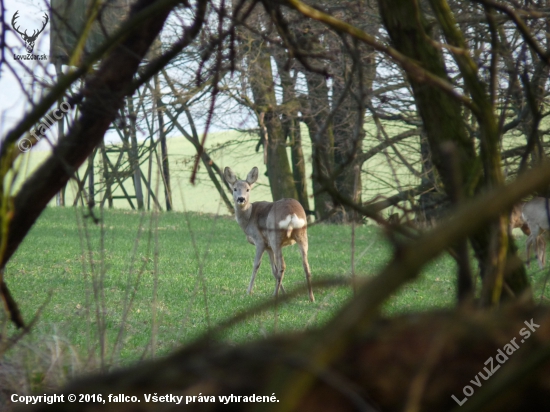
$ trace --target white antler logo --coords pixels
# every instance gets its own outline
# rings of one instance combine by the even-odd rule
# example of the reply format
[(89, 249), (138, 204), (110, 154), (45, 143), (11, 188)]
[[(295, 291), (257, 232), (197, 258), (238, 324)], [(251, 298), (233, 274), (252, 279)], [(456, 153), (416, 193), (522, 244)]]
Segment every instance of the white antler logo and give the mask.
[(33, 34), (29, 36), (26, 29), (24, 32), (19, 31), (19, 27), (16, 27), (16, 21), (18, 17), (18, 12), (17, 10), (12, 19), (12, 26), (15, 31), (20, 34), (26, 45), (26, 49), (29, 54), (33, 52), (34, 47), (36, 39), (37, 39), (38, 35), (42, 33), (49, 20), (48, 16), (45, 12), (44, 17), (43, 27), (39, 30), (33, 30)]

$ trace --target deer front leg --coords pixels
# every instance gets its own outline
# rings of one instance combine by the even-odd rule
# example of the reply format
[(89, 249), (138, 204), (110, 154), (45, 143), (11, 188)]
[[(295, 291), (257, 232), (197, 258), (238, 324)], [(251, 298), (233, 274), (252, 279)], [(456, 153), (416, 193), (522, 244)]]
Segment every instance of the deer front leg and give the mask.
[(257, 272), (261, 264), (262, 256), (266, 247), (263, 245), (256, 245), (256, 252), (254, 261), (252, 277), (251, 278), (247, 293), (248, 294), (250, 295), (252, 290)]

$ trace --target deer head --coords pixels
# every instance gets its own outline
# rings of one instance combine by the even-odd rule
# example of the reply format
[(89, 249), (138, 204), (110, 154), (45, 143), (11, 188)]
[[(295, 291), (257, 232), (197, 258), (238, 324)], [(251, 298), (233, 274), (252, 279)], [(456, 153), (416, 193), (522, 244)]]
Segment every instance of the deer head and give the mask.
[(32, 53), (34, 48), (35, 42), (39, 34), (43, 31), (49, 20), (48, 16), (45, 12), (44, 17), (43, 27), (39, 30), (33, 30), (33, 34), (29, 36), (26, 29), (24, 32), (19, 31), (19, 27), (16, 27), (16, 21), (18, 17), (18, 12), (17, 10), (12, 19), (12, 26), (15, 31), (20, 34), (26, 45), (27, 53)]
[(258, 178), (258, 168), (254, 167), (249, 173), (246, 180), (238, 180), (234, 172), (228, 166), (224, 170), (224, 176), (229, 185), (232, 187), (235, 205), (243, 209), (249, 208), (249, 201), (250, 191), (253, 185)]

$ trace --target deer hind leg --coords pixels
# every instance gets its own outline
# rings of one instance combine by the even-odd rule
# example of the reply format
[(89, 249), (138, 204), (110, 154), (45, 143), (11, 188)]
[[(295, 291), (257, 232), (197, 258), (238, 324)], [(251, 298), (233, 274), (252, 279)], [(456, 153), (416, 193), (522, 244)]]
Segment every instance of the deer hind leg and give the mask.
[[(533, 247), (534, 248), (536, 257), (540, 266), (538, 242), (539, 232), (539, 228), (537, 227), (533, 229), (531, 229), (531, 233), (528, 237), (526, 243), (526, 259), (527, 265), (529, 268), (530, 264), (530, 257), (531, 247)], [(531, 225), (528, 226), (531, 228)]]
[(250, 295), (252, 291), (256, 275), (261, 264), (262, 256), (264, 252), (265, 248), (265, 246), (261, 245), (263, 246), (256, 246), (256, 252), (253, 267), (253, 271), (249, 286), (247, 292)]
[(283, 256), (282, 251), (282, 247), (280, 247), (272, 251), (274, 258), (277, 273), (276, 274), (276, 283), (275, 287), (274, 296), (278, 297), (279, 290), (284, 291), (282, 284), (286, 267)]
[[(275, 280), (275, 289), (277, 286), (279, 277), (275, 257), (272, 249), (268, 248), (267, 251), (270, 259), (272, 271), (272, 274)], [(282, 284), (281, 283), (280, 288), (281, 292), (286, 293)], [(276, 292), (274, 290), (274, 296)]]
[(543, 234), (541, 234), (537, 237), (536, 241), (537, 259), (538, 259), (539, 267), (542, 269), (545, 265), (546, 257), (545, 259), (546, 247), (546, 241)]
[(527, 267), (530, 267), (530, 252), (532, 241), (532, 237), (531, 235), (527, 238), (526, 245), (526, 263)]
[(312, 289), (311, 278), (311, 274), (310, 267), (308, 261), (308, 247), (307, 236), (304, 242), (304, 238), (300, 239), (298, 243), (299, 250), (302, 258), (302, 262), (306, 278), (309, 294), (309, 298), (311, 302), (314, 302), (315, 300)]

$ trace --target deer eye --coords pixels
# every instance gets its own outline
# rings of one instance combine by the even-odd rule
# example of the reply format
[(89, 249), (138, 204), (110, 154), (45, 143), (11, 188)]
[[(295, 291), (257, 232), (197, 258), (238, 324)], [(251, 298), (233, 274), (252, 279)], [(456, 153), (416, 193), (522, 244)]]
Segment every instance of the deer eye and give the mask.
[(247, 189), (247, 192), (251, 191), (249, 190), (251, 189)]
[(234, 189), (235, 193), (237, 190), (235, 187)]

